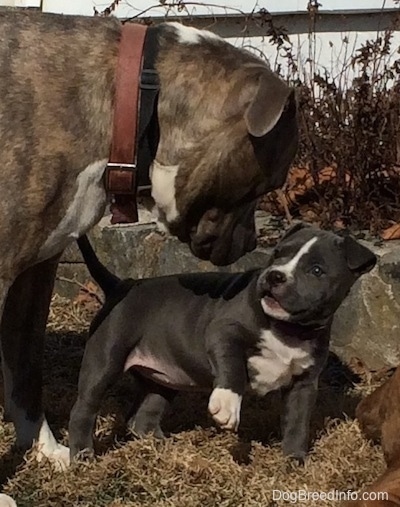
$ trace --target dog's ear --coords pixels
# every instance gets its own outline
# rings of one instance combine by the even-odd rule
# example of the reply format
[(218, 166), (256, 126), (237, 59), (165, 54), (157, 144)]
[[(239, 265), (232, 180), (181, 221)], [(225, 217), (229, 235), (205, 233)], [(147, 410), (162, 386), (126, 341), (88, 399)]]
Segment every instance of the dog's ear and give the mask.
[(348, 266), (351, 271), (358, 276), (368, 272), (373, 269), (377, 261), (376, 255), (370, 250), (361, 244), (353, 238), (349, 236), (346, 236), (343, 241), (345, 255)]
[(294, 116), (296, 113), (296, 108), (294, 95), (294, 91), (287, 85), (275, 74), (266, 68), (259, 76), (257, 85), (255, 89), (255, 93), (252, 97), (245, 111), (244, 118), (248, 131), (253, 137), (261, 137), (265, 135), (273, 129), (279, 120), (285, 108), (290, 108)]
[(224, 114), (227, 120), (238, 115), (243, 116), (249, 134), (255, 137), (262, 137), (273, 129), (281, 117), (284, 110), (286, 114), (292, 117), (296, 117), (296, 103), (294, 90), (286, 84), (274, 73), (268, 68), (260, 64), (251, 64), (244, 66), (244, 72), (235, 80), (234, 84), (227, 97), (223, 107)]
[(311, 225), (305, 222), (297, 222), (297, 223), (290, 227), (281, 239), (282, 240), (286, 239), (292, 235), (293, 234), (303, 229), (312, 227)]

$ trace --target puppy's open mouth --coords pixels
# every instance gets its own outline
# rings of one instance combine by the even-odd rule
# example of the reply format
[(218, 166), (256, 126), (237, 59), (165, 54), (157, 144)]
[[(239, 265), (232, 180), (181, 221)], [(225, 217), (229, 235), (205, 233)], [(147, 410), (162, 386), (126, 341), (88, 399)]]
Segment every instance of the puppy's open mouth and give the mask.
[(264, 312), (266, 314), (277, 319), (284, 320), (289, 320), (290, 314), (286, 311), (272, 294), (272, 293), (268, 291), (264, 295), (261, 299), (261, 305)]

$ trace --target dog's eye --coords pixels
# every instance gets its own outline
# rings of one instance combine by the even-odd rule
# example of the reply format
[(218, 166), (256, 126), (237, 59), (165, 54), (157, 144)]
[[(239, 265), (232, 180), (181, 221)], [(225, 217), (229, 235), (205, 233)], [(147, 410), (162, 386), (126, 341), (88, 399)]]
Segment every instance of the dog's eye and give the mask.
[(323, 269), (319, 266), (318, 265), (314, 265), (311, 269), (311, 274), (317, 277), (319, 277), (324, 273)]

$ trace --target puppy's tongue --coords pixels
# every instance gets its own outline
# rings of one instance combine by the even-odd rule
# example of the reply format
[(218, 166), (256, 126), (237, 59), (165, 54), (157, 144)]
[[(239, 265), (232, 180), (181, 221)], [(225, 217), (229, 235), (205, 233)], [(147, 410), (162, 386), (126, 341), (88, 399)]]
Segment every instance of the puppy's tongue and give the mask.
[(287, 320), (290, 318), (290, 314), (286, 311), (274, 297), (266, 295), (261, 300), (261, 305), (265, 314), (280, 320)]
[(265, 296), (264, 295), (263, 300), (266, 306), (273, 310), (283, 310), (282, 306), (279, 304), (277, 300), (270, 296)]

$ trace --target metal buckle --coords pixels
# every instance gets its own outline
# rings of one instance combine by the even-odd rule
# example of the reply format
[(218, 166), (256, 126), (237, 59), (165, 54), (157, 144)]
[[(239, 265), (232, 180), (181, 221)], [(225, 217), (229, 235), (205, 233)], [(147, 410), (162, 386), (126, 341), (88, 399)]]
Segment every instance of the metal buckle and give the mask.
[(136, 164), (117, 163), (110, 162), (107, 164), (107, 168), (110, 168), (124, 170), (129, 170), (133, 171), (137, 169), (137, 168)]
[(140, 78), (140, 88), (144, 90), (149, 90), (158, 91), (160, 87), (160, 83), (158, 73), (155, 69), (142, 69), (142, 70)]

